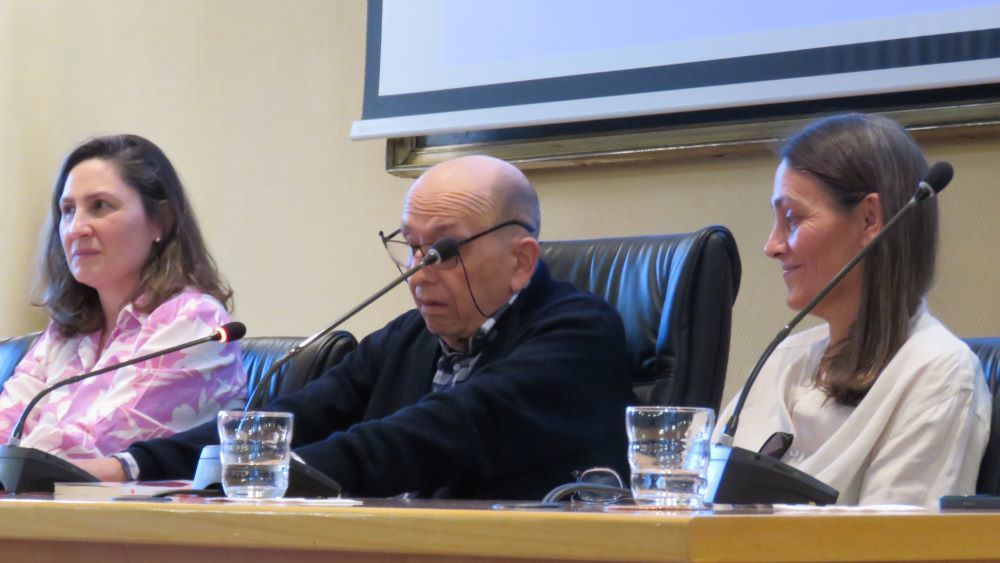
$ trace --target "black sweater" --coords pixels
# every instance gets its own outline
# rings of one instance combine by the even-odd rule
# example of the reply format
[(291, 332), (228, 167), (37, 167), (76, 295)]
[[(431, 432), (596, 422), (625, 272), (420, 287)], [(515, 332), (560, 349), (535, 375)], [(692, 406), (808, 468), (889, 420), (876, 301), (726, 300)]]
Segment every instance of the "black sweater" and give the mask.
[[(266, 409), (295, 413), (293, 448), (306, 462), (340, 482), (348, 493), (360, 496), (388, 496), (413, 490), (425, 496), (495, 499), (536, 499), (556, 485), (572, 480), (571, 471), (596, 466), (612, 466), (626, 474), (624, 408), (631, 397), (623, 328), (617, 312), (599, 298), (552, 279), (542, 263), (528, 286), (498, 321), (468, 379), (447, 392), (430, 392), (440, 348), (438, 338), (428, 332), (418, 311), (409, 311), (363, 340), (356, 351), (300, 391), (272, 402)], [(191, 478), (202, 445), (219, 443), (213, 422), (167, 438), (133, 444), (128, 451), (136, 458), (142, 479)]]

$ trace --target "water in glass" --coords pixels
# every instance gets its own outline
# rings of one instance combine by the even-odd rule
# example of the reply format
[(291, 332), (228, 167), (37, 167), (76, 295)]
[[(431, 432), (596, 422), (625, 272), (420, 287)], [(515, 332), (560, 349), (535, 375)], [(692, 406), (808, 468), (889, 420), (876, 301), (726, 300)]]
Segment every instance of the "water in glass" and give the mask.
[(635, 502), (642, 504), (653, 504), (667, 508), (688, 509), (703, 508), (706, 489), (706, 476), (710, 455), (709, 443), (715, 414), (709, 409), (673, 407), (630, 407), (626, 415), (629, 440), (628, 455), (631, 471), (631, 486)]
[(222, 482), (226, 496), (237, 498), (282, 498), (288, 486), (289, 462), (273, 452), (264, 455), (250, 456), (236, 452), (247, 449), (247, 442), (233, 441), (222, 445), (223, 458), (233, 460), (223, 463)]
[(227, 497), (256, 499), (279, 498), (283, 496), (288, 486), (291, 449), (292, 414), (282, 413), (225, 411), (219, 414), (220, 456), (222, 467), (222, 486)]

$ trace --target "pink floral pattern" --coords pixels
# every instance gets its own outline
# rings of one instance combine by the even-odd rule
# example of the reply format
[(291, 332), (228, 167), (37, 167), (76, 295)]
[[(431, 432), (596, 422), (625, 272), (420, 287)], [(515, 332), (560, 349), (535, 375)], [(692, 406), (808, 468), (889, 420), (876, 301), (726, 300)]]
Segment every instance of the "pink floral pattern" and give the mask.
[[(238, 343), (221, 344), (210, 342), (88, 379), (59, 389), (44, 397), (26, 421), (22, 446), (36, 448), (71, 459), (97, 458), (120, 451), (135, 441), (167, 436), (213, 419), (220, 409), (238, 406), (245, 393), (246, 377), (242, 364)], [(209, 335), (215, 329), (229, 320), (225, 310), (218, 300), (189, 288), (147, 314), (139, 312), (130, 304), (123, 309), (103, 351), (98, 358), (99, 332), (65, 338), (50, 324), (4, 385), (0, 400), (0, 438), (5, 442), (26, 404), (42, 389), (60, 380)]]

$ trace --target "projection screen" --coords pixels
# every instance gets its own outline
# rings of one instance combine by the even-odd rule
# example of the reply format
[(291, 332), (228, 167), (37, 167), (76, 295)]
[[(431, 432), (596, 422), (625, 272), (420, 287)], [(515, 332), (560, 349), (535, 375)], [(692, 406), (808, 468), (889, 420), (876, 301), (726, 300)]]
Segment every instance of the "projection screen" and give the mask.
[(1000, 3), (980, 0), (841, 0), (831, 3), (772, 0), (741, 2), (714, 0), (369, 0), (363, 116), (351, 126), (352, 139), (401, 137), (684, 112), (874, 94), (1000, 83)]

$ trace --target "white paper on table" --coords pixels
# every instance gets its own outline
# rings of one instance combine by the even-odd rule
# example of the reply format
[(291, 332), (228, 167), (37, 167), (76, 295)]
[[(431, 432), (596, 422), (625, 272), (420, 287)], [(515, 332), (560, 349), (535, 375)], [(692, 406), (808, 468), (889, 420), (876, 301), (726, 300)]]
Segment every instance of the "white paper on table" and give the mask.
[(343, 498), (285, 498), (263, 499), (244, 499), (220, 497), (212, 499), (209, 502), (222, 502), (260, 505), (264, 504), (269, 505), (317, 506), (349, 507), (363, 505), (362, 501), (357, 499)]
[(850, 505), (829, 505), (823, 506), (804, 504), (774, 504), (774, 512), (796, 512), (819, 513), (857, 513), (880, 512), (912, 512), (925, 510), (924, 506), (896, 504), (883, 504), (861, 505), (852, 506)]

